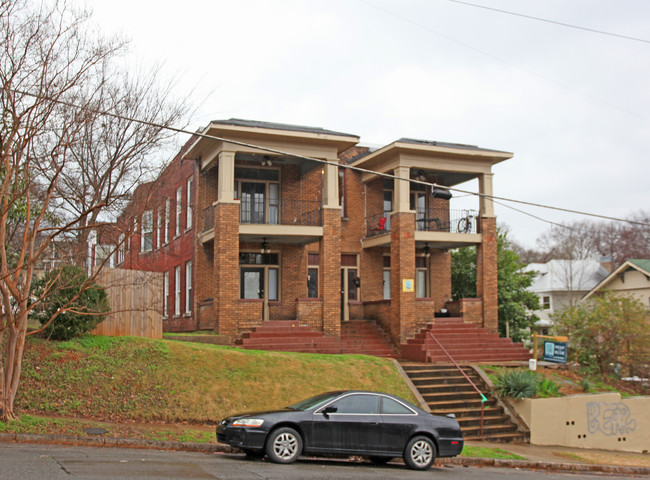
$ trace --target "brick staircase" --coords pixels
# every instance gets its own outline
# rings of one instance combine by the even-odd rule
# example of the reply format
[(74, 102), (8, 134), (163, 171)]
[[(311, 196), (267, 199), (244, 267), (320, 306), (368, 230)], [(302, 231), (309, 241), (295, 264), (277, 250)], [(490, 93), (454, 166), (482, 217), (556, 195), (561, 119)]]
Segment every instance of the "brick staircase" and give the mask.
[(462, 367), (464, 372), (488, 399), (484, 404), (483, 421), (483, 432), (481, 436), (481, 397), (467, 380), (454, 365), (432, 365), (403, 363), (402, 367), (427, 403), (433, 413), (444, 415), (454, 413), (466, 440), (481, 441), (516, 442), (528, 442), (528, 433), (520, 430), (517, 425), (491, 395), (488, 387), (472, 367)]
[(317, 331), (308, 326), (301, 325), (296, 320), (280, 321), (265, 321), (262, 326), (254, 328), (252, 332), (246, 333), (234, 343), (246, 349), (299, 352), (303, 353), (348, 354), (362, 354), (386, 357), (396, 357), (393, 347), (381, 330), (373, 321), (357, 320), (341, 323), (341, 339), (325, 336), (322, 331)]
[(374, 321), (362, 320), (350, 320), (341, 324), (341, 343), (342, 353), (353, 354), (363, 354), (384, 357), (398, 358), (395, 350), (387, 336), (383, 331)]
[(435, 341), (430, 337), (429, 333), (435, 337), (456, 362), (480, 362), (527, 361), (530, 357), (529, 351), (521, 343), (514, 343), (508, 338), (501, 338), (496, 334), (472, 324), (464, 323), (462, 318), (436, 318), (434, 323), (429, 324), (418, 333), (415, 338), (408, 340), (406, 344), (401, 344), (401, 356), (405, 359), (422, 362), (449, 362), (448, 358)]

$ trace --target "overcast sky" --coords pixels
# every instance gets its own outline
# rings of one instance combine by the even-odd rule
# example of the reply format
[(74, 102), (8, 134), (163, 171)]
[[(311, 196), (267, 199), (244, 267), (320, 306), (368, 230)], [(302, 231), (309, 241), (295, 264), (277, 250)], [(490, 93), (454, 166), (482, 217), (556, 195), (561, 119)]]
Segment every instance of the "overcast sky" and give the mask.
[[(359, 135), (363, 144), (381, 146), (403, 137), (470, 144), (515, 153), (513, 158), (494, 167), (494, 195), (622, 218), (641, 209), (650, 210), (650, 44), (514, 16), (444, 0), (295, 0), (207, 0), (86, 0), (104, 34), (121, 33), (132, 40), (130, 54), (142, 64), (163, 63), (166, 73), (176, 76), (178, 97), (188, 96), (196, 111), (189, 120), (192, 130), (206, 125), (210, 120), (237, 118), (313, 126)], [(467, 0), (475, 4), (650, 41), (650, 0)], [(499, 221), (509, 226), (515, 240), (530, 247), (549, 224), (496, 204)], [(573, 221), (584, 217), (518, 205), (514, 207), (551, 221)], [(479, 207), (476, 199), (458, 198), (451, 208)], [(477, 191), (474, 183), (464, 187)]]

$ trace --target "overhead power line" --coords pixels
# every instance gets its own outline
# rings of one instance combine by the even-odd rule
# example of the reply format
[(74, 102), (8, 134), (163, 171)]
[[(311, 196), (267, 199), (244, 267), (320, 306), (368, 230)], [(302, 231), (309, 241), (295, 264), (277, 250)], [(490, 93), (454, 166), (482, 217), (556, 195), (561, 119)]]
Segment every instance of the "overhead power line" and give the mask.
[(358, 0), (361, 2), (388, 15), (392, 16), (412, 25), (446, 39), (452, 42), (491, 58), (514, 69), (540, 79), (593, 101), (646, 121), (650, 121), (650, 117), (625, 108), (609, 101), (590, 94), (571, 86), (526, 68), (513, 63), (499, 56), (445, 34), (419, 22), (406, 17), (397, 13), (374, 4), (366, 0)]
[(350, 165), (346, 165), (321, 159), (310, 157), (231, 139), (164, 125), (149, 121), (142, 120), (102, 110), (77, 105), (66, 101), (15, 89), (8, 89), (12, 92), (30, 97), (48, 101), (96, 114), (109, 116), (118, 119), (137, 123), (201, 138), (210, 139), (255, 149), (287, 157), (311, 161), (322, 164), (331, 165), (394, 180), (413, 183), (486, 198), (542, 208), (598, 218), (650, 227), (650, 223), (642, 222), (586, 212), (560, 207), (552, 206), (531, 202), (475, 192), (424, 181), (399, 177), (392, 174), (384, 173)]
[(650, 40), (643, 39), (635, 37), (584, 27), (557, 21), (542, 18), (524, 14), (504, 10), (482, 5), (472, 3), (460, 0), (448, 0), (448, 1), (469, 6), (488, 10), (506, 14), (530, 19), (543, 22), (586, 31), (620, 38), (635, 41), (646, 43), (650, 44)]

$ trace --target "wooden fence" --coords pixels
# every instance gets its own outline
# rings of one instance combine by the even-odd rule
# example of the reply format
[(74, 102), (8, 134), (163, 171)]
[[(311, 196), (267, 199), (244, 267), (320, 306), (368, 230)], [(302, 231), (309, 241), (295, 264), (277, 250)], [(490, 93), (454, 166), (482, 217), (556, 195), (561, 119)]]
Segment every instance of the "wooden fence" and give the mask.
[(162, 313), (163, 273), (118, 269), (104, 268), (98, 274), (96, 279), (97, 283), (105, 287), (109, 298), (111, 312), (104, 321), (90, 332), (95, 335), (120, 336), (134, 336), (161, 339), (162, 335)]

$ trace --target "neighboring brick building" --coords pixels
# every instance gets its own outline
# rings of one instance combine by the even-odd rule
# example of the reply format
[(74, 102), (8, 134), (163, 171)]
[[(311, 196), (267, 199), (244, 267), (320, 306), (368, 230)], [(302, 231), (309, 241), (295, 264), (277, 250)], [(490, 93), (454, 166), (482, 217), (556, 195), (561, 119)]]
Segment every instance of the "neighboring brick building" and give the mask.
[[(170, 272), (169, 291), (175, 289), (173, 270), (191, 261), (194, 283), (190, 288), (194, 295), (190, 316), (166, 323), (166, 330), (207, 329), (236, 337), (267, 320), (296, 320), (333, 336), (340, 336), (341, 321), (357, 318), (375, 319), (398, 345), (414, 336), (451, 299), (451, 265), (449, 248), (478, 246), (478, 297), (459, 309), (472, 313), (472, 321), (497, 332), (496, 220), (490, 198), (481, 196), (478, 214), (450, 211), (447, 191), (416, 183), (420, 180), (450, 187), (478, 177), (480, 194), (492, 194), (492, 165), (512, 157), (510, 153), (463, 145), (402, 139), (376, 150), (357, 146), (358, 136), (316, 128), (232, 119), (210, 123), (171, 164), (156, 185), (141, 187), (149, 193), (147, 203), (153, 213), (151, 240), (134, 238), (123, 266)], [(176, 211), (175, 189), (182, 186), (181, 201), (185, 206), (187, 179), (194, 178), (196, 206), (192, 228), (186, 229), (185, 208), (181, 209), (182, 232), (163, 246), (157, 244), (157, 214), (168, 199), (172, 213)], [(151, 252), (143, 254), (139, 246), (151, 243)], [(167, 230), (175, 231), (173, 213)], [(167, 307), (175, 311), (174, 295)], [(186, 301), (183, 287), (180, 292), (181, 303)], [(344, 164), (364, 170), (340, 168)], [(380, 176), (387, 173), (403, 180)]]
[(161, 308), (163, 315), (163, 327), (165, 331), (191, 331), (196, 330), (194, 291), (194, 241), (196, 236), (195, 213), (194, 215), (196, 175), (197, 171), (195, 162), (185, 158), (184, 154), (192, 139), (181, 150), (155, 181), (143, 184), (137, 187), (133, 194), (133, 198), (116, 223), (120, 232), (116, 257), (111, 263), (120, 268), (159, 272), (164, 273), (163, 302)]

